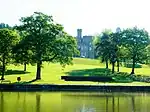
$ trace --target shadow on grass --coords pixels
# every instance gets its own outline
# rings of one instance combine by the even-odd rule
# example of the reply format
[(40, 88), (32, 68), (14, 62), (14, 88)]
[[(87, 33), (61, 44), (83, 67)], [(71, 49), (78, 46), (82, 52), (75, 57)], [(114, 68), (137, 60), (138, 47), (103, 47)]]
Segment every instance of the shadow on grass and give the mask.
[(110, 69), (102, 68), (96, 68), (92, 69), (86, 69), (76, 70), (72, 70), (71, 72), (67, 72), (65, 73), (71, 76), (107, 76), (111, 74), (111, 73)]
[(131, 78), (130, 75), (128, 73), (118, 72), (120, 73), (114, 72), (116, 73), (112, 74), (110, 69), (102, 68), (95, 68), (93, 69), (85, 69), (77, 70), (73, 70), (70, 72), (66, 72), (67, 75), (72, 76), (109, 76), (113, 78), (113, 82), (117, 83), (120, 82), (118, 83), (122, 82), (120, 83), (126, 83), (133, 82), (132, 76)]
[(23, 74), (27, 74), (31, 72), (27, 72), (20, 70), (7, 70), (5, 73), (5, 75), (12, 75), (21, 74), (19, 75)]

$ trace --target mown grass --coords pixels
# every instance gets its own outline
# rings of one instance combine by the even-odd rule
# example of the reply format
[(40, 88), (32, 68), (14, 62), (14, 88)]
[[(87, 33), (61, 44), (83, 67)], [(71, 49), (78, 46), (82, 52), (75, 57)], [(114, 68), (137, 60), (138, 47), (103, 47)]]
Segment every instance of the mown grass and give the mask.
[[(7, 67), (9, 71), (6, 74), (4, 79), (11, 80), (12, 83), (16, 83), (17, 81), (17, 77), (20, 76), (21, 78), (21, 82), (23, 82), (35, 84), (80, 84), (88, 84), (93, 85), (98, 84), (100, 85), (105, 83), (89, 82), (84, 82), (86, 81), (80, 82), (77, 81), (73, 82), (71, 81), (67, 82), (60, 79), (62, 77), (60, 76), (69, 75), (83, 75), (87, 76), (103, 74), (107, 75), (107, 71), (105, 71), (105, 64), (100, 62), (99, 60), (86, 59), (82, 58), (74, 58), (73, 63), (75, 64), (73, 65), (66, 66), (64, 69), (58, 64), (46, 63), (43, 64), (42, 73), (42, 80), (36, 81), (34, 81), (36, 73), (36, 66), (27, 65), (27, 71), (25, 74), (23, 71), (23, 66), (18, 66), (10, 65)], [(141, 75), (150, 76), (150, 67), (149, 67), (145, 65), (141, 68), (136, 68), (135, 71), (136, 75)], [(150, 85), (149, 83), (135, 82), (131, 82), (133, 83), (108, 83), (106, 84), (115, 85)], [(120, 67), (120, 71), (129, 73), (131, 72), (131, 68)], [(109, 67), (111, 70), (111, 65)]]

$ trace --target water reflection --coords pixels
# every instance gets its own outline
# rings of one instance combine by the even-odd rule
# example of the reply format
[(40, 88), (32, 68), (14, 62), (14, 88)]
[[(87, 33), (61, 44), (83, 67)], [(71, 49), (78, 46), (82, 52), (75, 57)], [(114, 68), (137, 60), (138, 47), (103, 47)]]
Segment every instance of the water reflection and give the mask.
[(150, 94), (148, 93), (105, 93), (85, 92), (35, 92), (0, 92), (0, 112), (149, 112), (150, 108), (150, 101), (149, 103), (150, 98)]
[(1, 92), (0, 101), (0, 112), (4, 112), (4, 101), (3, 92)]
[(41, 95), (40, 94), (36, 94), (36, 112), (40, 112), (40, 101)]
[(132, 112), (135, 112), (135, 103), (133, 95), (131, 98), (132, 104)]
[(106, 95), (106, 112), (108, 112), (108, 97)]

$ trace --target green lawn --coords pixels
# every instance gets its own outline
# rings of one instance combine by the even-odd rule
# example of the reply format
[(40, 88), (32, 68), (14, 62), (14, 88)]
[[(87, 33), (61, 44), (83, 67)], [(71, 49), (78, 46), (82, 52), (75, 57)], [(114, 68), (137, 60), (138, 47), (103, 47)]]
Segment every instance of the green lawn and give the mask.
[[(105, 83), (89, 82), (66, 82), (60, 79), (61, 76), (66, 75), (89, 75), (98, 74), (104, 71), (105, 66), (106, 65), (102, 63), (101, 64), (99, 60), (86, 59), (80, 58), (74, 58), (73, 63), (74, 61), (74, 65), (72, 65), (66, 66), (64, 70), (62, 68), (59, 64), (52, 64), (44, 63), (44, 65), (42, 69), (42, 80), (33, 82), (31, 83), (36, 84), (88, 84), (92, 85), (103, 84)], [(16, 78), (19, 76), (20, 76), (22, 80), (20, 81), (25, 82), (29, 82), (34, 79), (35, 79), (36, 70), (36, 66), (30, 66), (32, 65), (27, 66), (27, 73), (24, 74), (22, 71), (23, 70), (23, 66), (18, 66), (10, 65), (9, 67), (8, 65), (8, 70), (13, 70), (6, 74), (5, 77), (7, 79), (12, 81), (10, 82), (17, 82)], [(144, 68), (136, 68), (135, 71), (137, 75), (147, 75), (147, 77), (150, 73), (150, 68), (146, 65), (142, 67)], [(149, 83), (134, 82), (132, 83), (123, 83), (125, 85), (150, 85)], [(120, 67), (120, 71), (122, 72), (126, 72), (130, 73), (131, 72), (131, 68)], [(108, 83), (106, 83), (111, 85), (113, 84), (122, 85), (122, 83)], [(111, 69), (111, 66), (110, 67)]]

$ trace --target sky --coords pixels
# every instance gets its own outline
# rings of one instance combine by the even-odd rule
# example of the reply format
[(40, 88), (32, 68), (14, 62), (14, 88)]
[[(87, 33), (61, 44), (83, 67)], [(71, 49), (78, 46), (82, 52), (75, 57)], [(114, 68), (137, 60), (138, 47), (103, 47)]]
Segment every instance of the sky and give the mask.
[(0, 23), (8, 23), (6, 24), (12, 25), (19, 24), (19, 19), (22, 17), (29, 16), (35, 12), (37, 11), (42, 12), (48, 15), (52, 15), (55, 22), (62, 24), (64, 27), (66, 32), (74, 36), (76, 36), (77, 35), (76, 30), (80, 27), (83, 31), (83, 35), (93, 35), (98, 34), (105, 29), (112, 29), (114, 32), (117, 27), (120, 27), (121, 29), (136, 26), (140, 28), (145, 28), (150, 34), (150, 1), (148, 0), (0, 0)]

